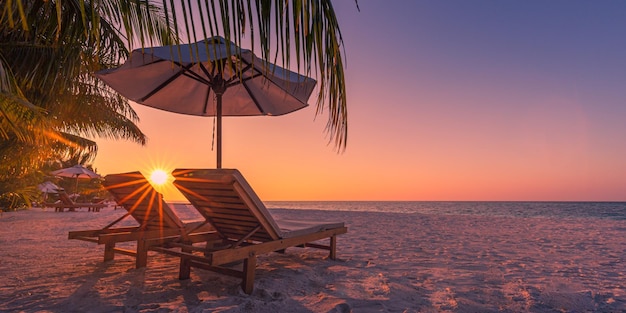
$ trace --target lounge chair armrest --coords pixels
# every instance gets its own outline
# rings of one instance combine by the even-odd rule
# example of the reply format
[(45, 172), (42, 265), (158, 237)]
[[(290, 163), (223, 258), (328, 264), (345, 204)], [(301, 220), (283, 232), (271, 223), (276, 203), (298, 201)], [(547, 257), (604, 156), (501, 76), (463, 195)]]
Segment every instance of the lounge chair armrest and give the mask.
[(327, 238), (346, 233), (348, 228), (342, 227), (297, 237), (283, 239), (262, 243), (239, 247), (234, 249), (227, 249), (210, 252), (212, 259), (211, 265), (215, 266), (249, 258), (250, 256), (262, 254), (284, 249)]

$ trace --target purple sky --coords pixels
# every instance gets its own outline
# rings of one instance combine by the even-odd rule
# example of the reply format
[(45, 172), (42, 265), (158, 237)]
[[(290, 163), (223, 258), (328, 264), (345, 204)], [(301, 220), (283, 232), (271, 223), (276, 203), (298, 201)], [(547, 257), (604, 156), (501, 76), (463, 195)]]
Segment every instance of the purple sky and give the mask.
[[(336, 155), (323, 134), (326, 116), (315, 118), (313, 106), (284, 117), (228, 118), (224, 126), (224, 166), (240, 169), (264, 200), (626, 200), (626, 67), (626, 1), (359, 1), (360, 13), (351, 0), (333, 2), (340, 22), (346, 50), (349, 111), (349, 136), (347, 152)], [(214, 152), (210, 150), (212, 119), (179, 116), (134, 105), (142, 120), (141, 126), (151, 139), (145, 148), (122, 142), (101, 141), (96, 166), (103, 174), (136, 170), (148, 171), (153, 167), (214, 167)]]

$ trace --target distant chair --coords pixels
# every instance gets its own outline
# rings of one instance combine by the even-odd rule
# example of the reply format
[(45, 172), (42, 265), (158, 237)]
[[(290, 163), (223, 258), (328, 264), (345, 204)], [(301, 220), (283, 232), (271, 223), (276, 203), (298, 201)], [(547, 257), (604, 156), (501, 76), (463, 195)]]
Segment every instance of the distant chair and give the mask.
[(88, 208), (89, 211), (99, 212), (101, 208), (105, 207), (108, 205), (101, 202), (97, 203), (89, 202), (74, 202), (70, 197), (63, 189), (59, 189), (57, 192), (59, 199), (57, 202), (51, 203), (45, 202), (43, 207), (51, 207), (55, 208), (55, 212), (63, 212), (66, 208), (70, 211), (74, 211), (78, 208)]
[(102, 207), (105, 207), (109, 205), (105, 203), (105, 199), (104, 199), (97, 197), (93, 197), (90, 201), (91, 205), (88, 207), (88, 211), (99, 212)]
[[(69, 231), (69, 239), (74, 239), (87, 241), (105, 245), (104, 261), (114, 260), (115, 253), (136, 257), (136, 268), (146, 267), (147, 263), (148, 249), (151, 245), (158, 245), (170, 241), (174, 241), (183, 236), (190, 241), (207, 241), (209, 237), (215, 233), (207, 223), (198, 222), (185, 224), (179, 219), (164, 201), (161, 193), (157, 192), (140, 172), (106, 175), (104, 183), (105, 187), (120, 206), (127, 210), (127, 213), (101, 229), (76, 231)], [(139, 226), (121, 227), (112, 227), (128, 217), (133, 218)], [(116, 244), (123, 242), (136, 242), (136, 250), (117, 248)]]
[[(308, 222), (297, 220), (275, 220), (238, 170), (234, 169), (219, 169), (191, 170), (179, 169), (174, 172), (175, 185), (199, 212), (216, 230), (220, 240), (209, 241), (204, 248), (190, 243), (179, 242), (174, 245), (154, 248), (153, 250), (180, 257), (180, 279), (189, 279), (191, 268), (195, 267), (242, 278), (241, 286), (245, 293), (251, 294), (253, 287), (257, 255), (277, 251), (283, 252), (287, 247), (312, 247), (329, 251), (331, 260), (336, 258), (336, 236), (348, 232), (343, 222), (333, 223)], [(224, 265), (235, 263), (243, 260), (243, 271), (237, 271)], [(329, 239), (328, 245), (318, 242), (324, 239)]]

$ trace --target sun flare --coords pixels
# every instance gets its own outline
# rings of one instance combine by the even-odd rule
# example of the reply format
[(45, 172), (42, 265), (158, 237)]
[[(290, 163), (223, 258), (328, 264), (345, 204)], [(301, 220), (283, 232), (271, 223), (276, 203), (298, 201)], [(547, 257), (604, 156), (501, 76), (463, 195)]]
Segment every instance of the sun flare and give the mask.
[(151, 182), (156, 185), (161, 185), (165, 184), (168, 180), (168, 173), (167, 173), (163, 170), (159, 169), (156, 169), (151, 173), (150, 178)]

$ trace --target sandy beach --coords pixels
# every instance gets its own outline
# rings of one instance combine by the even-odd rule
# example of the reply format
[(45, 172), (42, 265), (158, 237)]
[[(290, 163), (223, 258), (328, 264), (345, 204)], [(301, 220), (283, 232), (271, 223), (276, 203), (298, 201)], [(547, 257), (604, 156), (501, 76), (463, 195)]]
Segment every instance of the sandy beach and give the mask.
[(239, 280), (194, 268), (190, 281), (178, 281), (178, 259), (151, 252), (146, 269), (135, 269), (133, 258), (118, 255), (114, 261), (102, 263), (103, 247), (92, 243), (67, 239), (68, 231), (101, 228), (125, 212), (108, 208), (96, 213), (83, 211), (56, 213), (51, 210), (35, 209), (4, 213), (0, 220), (0, 311), (5, 312), (626, 312), (626, 221), (590, 219), (522, 218), (455, 215), (438, 215), (274, 209), (271, 213), (279, 217), (346, 221), (349, 231), (338, 239), (338, 261), (329, 260), (326, 253), (311, 249), (290, 248), (285, 254), (270, 254), (259, 257), (254, 292), (248, 296), (239, 288)]

